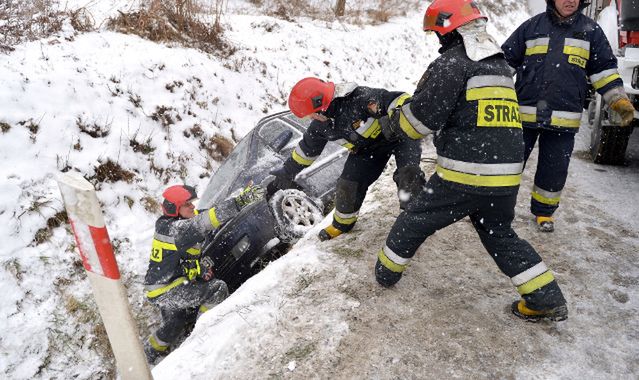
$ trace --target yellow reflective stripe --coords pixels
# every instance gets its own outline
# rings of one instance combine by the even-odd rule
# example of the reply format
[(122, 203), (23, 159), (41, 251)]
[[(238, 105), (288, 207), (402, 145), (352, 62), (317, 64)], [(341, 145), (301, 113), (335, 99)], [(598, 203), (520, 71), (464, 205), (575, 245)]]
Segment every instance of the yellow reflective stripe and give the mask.
[(536, 114), (530, 114), (520, 113), (520, 117), (522, 122), (536, 122)]
[(550, 283), (555, 279), (551, 271), (548, 271), (517, 287), (517, 290), (521, 296), (522, 295), (529, 294), (542, 287)]
[(188, 282), (187, 278), (185, 277), (180, 277), (175, 280), (169, 284), (163, 287), (148, 291), (146, 293), (147, 298), (154, 298), (161, 295), (174, 288), (187, 282)]
[(576, 119), (571, 119), (556, 117), (552, 117), (551, 120), (551, 125), (553, 126), (569, 128), (579, 128), (580, 124), (580, 120)]
[(200, 305), (199, 310), (198, 310), (200, 314), (206, 313), (208, 310), (209, 312), (209, 308), (204, 305)]
[(400, 127), (408, 137), (415, 140), (420, 139), (425, 136), (418, 132), (408, 120), (404, 114), (404, 112), (400, 111)]
[(153, 239), (152, 244), (152, 250), (151, 254), (150, 259), (155, 262), (162, 262), (163, 258), (163, 250), (177, 251), (177, 247), (173, 244), (160, 241), (161, 240)]
[(437, 174), (443, 179), (448, 181), (472, 186), (497, 187), (516, 186), (520, 184), (521, 178), (521, 174), (515, 175), (499, 175), (489, 176), (469, 174), (452, 171), (444, 168), (437, 164), (436, 170)]
[(391, 103), (387, 110), (388, 115), (392, 117), (392, 112), (394, 108), (399, 107), (403, 105), (405, 101), (411, 97), (412, 96), (406, 93), (403, 93), (403, 94), (394, 99)]
[(294, 150), (292, 152), (292, 157), (294, 161), (302, 165), (306, 166), (310, 166), (314, 161), (303, 157), (300, 155)]
[(154, 337), (156, 336), (151, 335), (149, 338), (149, 342), (153, 348), (154, 350), (162, 352), (167, 351), (169, 347), (168, 345), (164, 345), (158, 342), (158, 340)]
[(519, 106), (517, 102), (506, 100), (501, 100), (491, 99), (485, 100), (483, 99), (478, 101), (477, 126), (480, 127), (499, 127), (522, 128), (519, 112)]
[(186, 252), (191, 255), (199, 255), (201, 251), (199, 248), (192, 248), (194, 247), (187, 249), (187, 251)]
[(481, 88), (473, 88), (467, 89), (466, 94), (466, 100), (470, 101), (482, 99), (507, 99), (517, 101), (517, 96), (515, 90), (511, 88), (503, 87), (483, 87)]
[(532, 198), (536, 200), (541, 203), (549, 205), (555, 205), (559, 204), (560, 200), (560, 197), (553, 198), (549, 198), (542, 195), (538, 193), (533, 191), (531, 194)]
[(539, 45), (535, 46), (526, 48), (525, 55), (544, 54), (546, 54), (548, 50), (548, 45)]
[(215, 209), (214, 208), (210, 208), (208, 212), (209, 216), (209, 221), (210, 219), (211, 224), (214, 228), (218, 228), (220, 225), (220, 223), (216, 215)]
[(378, 258), (384, 267), (394, 272), (399, 273), (403, 272), (407, 266), (406, 264), (402, 265), (396, 263), (389, 259), (385, 254), (383, 250), (384, 249), (380, 250), (378, 254)]
[(358, 218), (358, 216), (356, 216), (348, 218), (343, 218), (338, 215), (335, 212), (333, 216), (334, 218), (334, 220), (342, 224), (350, 225), (356, 222)]
[(603, 87), (616, 79), (620, 78), (620, 75), (617, 73), (610, 75), (598, 80), (592, 84), (596, 91), (597, 90)]
[(578, 56), (585, 59), (589, 59), (590, 55), (590, 51), (583, 48), (574, 46), (564, 46), (563, 53), (569, 55), (573, 55)]
[(358, 128), (356, 132), (365, 138), (374, 138), (378, 136), (381, 131), (381, 127), (378, 119), (370, 118), (369, 119), (369, 120), (373, 119), (371, 123), (367, 125), (367, 122), (363, 123), (362, 127)]

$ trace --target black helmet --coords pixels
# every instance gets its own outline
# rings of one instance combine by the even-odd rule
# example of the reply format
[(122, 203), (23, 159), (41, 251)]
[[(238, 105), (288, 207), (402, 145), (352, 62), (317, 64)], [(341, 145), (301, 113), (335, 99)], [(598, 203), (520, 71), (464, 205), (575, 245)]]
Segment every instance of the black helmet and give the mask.
[(179, 208), (190, 201), (197, 198), (197, 194), (194, 187), (186, 185), (175, 185), (166, 189), (163, 193), (163, 199), (162, 208), (164, 215), (174, 217), (178, 216)]

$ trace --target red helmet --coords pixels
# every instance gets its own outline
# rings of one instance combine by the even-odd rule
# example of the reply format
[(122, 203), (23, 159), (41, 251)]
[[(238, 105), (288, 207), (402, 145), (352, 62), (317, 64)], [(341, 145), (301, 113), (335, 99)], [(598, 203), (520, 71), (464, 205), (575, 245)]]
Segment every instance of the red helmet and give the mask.
[(423, 26), (424, 31), (433, 31), (438, 32), (442, 36), (473, 20), (480, 18), (488, 19), (480, 11), (474, 0), (434, 0), (427, 9), (424, 17)]
[(162, 208), (164, 215), (174, 217), (178, 216), (180, 207), (192, 200), (197, 198), (197, 196), (195, 188), (187, 185), (175, 185), (166, 189), (163, 193), (164, 200), (162, 204)]
[(309, 77), (301, 80), (294, 85), (289, 96), (288, 102), (291, 112), (298, 117), (302, 118), (312, 113), (322, 111), (326, 111), (334, 96), (335, 90), (335, 84), (332, 82), (326, 82), (317, 78)]

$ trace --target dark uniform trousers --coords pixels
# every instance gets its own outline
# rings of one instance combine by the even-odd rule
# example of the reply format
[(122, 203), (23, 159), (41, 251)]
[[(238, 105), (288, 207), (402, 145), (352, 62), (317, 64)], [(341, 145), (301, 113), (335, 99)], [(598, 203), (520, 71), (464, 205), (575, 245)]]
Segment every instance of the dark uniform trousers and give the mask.
[(565, 185), (568, 173), (568, 169), (574, 145), (575, 134), (571, 132), (563, 132), (540, 128), (531, 128), (523, 127), (523, 134), (525, 145), (525, 161), (527, 161), (538, 139), (539, 141), (538, 160), (531, 200), (531, 213), (537, 216), (552, 216), (558, 207), (561, 193)]
[(154, 298), (149, 298), (149, 301), (160, 309), (162, 320), (161, 326), (154, 333), (155, 338), (159, 340), (161, 345), (171, 345), (183, 333), (187, 324), (194, 322), (197, 316), (223, 301), (228, 295), (227, 285), (222, 280), (214, 279), (208, 282), (200, 281), (188, 281)]
[(343, 232), (348, 232), (353, 228), (357, 218), (357, 214), (363, 203), (369, 187), (379, 178), (391, 156), (394, 155), (398, 168), (419, 164), (421, 149), (418, 141), (399, 141), (392, 143), (386, 143), (375, 148), (349, 155), (337, 184), (335, 203), (336, 212), (332, 221), (333, 226)]
[[(542, 262), (541, 256), (524, 240), (520, 239), (511, 227), (517, 195), (516, 191), (508, 195), (484, 195), (462, 192), (450, 189), (435, 173), (429, 180), (424, 190), (406, 206), (405, 211), (401, 213), (392, 228), (386, 241), (386, 246), (399, 257), (405, 259), (411, 259), (419, 247), (428, 237), (437, 231), (467, 216), (469, 217), (484, 246), (501, 271), (511, 278)], [(565, 304), (565, 300), (556, 281), (552, 279), (550, 283), (529, 293), (524, 289), (518, 289), (529, 307), (536, 310), (541, 310)]]

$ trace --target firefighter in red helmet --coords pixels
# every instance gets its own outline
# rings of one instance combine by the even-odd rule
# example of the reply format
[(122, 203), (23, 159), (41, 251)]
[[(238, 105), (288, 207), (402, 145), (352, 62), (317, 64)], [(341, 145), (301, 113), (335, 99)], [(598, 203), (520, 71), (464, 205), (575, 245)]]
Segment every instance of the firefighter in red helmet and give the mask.
[(160, 357), (168, 353), (170, 347), (184, 330), (187, 323), (225, 299), (228, 294), (227, 286), (223, 281), (215, 278), (211, 257), (201, 255), (200, 246), (208, 233), (235, 216), (241, 208), (261, 198), (263, 193), (259, 187), (249, 186), (236, 197), (228, 199), (216, 206), (206, 210), (197, 211), (193, 203), (197, 197), (195, 189), (187, 185), (176, 185), (168, 188), (163, 192), (162, 215), (156, 222), (148, 269), (144, 281), (147, 299), (161, 311), (162, 325), (150, 335), (143, 345), (149, 362), (153, 363)]
[(376, 280), (383, 286), (390, 287), (399, 281), (411, 258), (426, 239), (438, 230), (469, 217), (484, 246), (503, 273), (509, 276), (522, 297), (510, 306), (515, 316), (534, 321), (544, 319), (559, 321), (567, 318), (566, 302), (554, 276), (531, 245), (519, 238), (511, 226), (523, 165), (524, 146), (518, 105), (511, 70), (495, 40), (486, 31), (486, 18), (472, 0), (435, 0), (427, 9), (424, 20), (424, 30), (435, 32), (441, 43), (440, 56), (431, 63), (419, 82), (411, 101), (396, 109), (389, 125), (390, 131), (410, 139), (419, 139), (431, 133), (437, 134), (434, 141), (438, 156), (436, 170), (420, 193), (411, 199), (392, 227), (384, 247), (379, 251), (375, 269)]
[(294, 186), (294, 178), (300, 171), (309, 166), (319, 157), (328, 141), (333, 141), (347, 148), (350, 152), (336, 187), (335, 209), (332, 224), (321, 230), (319, 236), (321, 240), (328, 240), (352, 229), (357, 220), (359, 211), (369, 187), (381, 174), (391, 156), (394, 154), (398, 169), (394, 177), (401, 191), (413, 191), (410, 185), (414, 180), (423, 176), (419, 165), (421, 150), (419, 142), (386, 137), (382, 132), (382, 126), (388, 119), (388, 111), (405, 102), (409, 96), (405, 93), (361, 86), (354, 83), (336, 84), (315, 78), (303, 78), (293, 88), (289, 97), (289, 107), (292, 113), (301, 118), (308, 117), (312, 120), (302, 139), (282, 167), (274, 171), (275, 180), (268, 185), (267, 192), (271, 194), (278, 190)]

